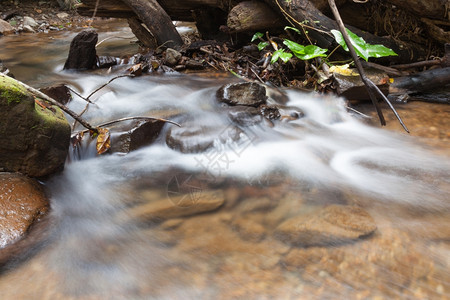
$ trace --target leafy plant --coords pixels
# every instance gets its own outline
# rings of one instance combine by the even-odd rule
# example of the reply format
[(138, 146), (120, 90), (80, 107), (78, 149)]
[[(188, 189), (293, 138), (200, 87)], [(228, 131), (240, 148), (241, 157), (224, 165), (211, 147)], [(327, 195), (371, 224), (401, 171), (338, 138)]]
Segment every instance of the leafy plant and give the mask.
[[(293, 55), (302, 60), (309, 60), (318, 57), (326, 57), (325, 53), (327, 50), (314, 45), (303, 46), (291, 40), (287, 39), (283, 39), (283, 44), (287, 47), (290, 52), (286, 52), (286, 50), (282, 48), (278, 49), (276, 46), (271, 59), (271, 64), (276, 63), (280, 58), (286, 64)], [(261, 40), (257, 46), (260, 51), (262, 50), (271, 44), (270, 42), (262, 40), (263, 33), (257, 32), (252, 36), (252, 42), (258, 39)], [(300, 33), (300, 31), (293, 27), (287, 27), (284, 29), (290, 29)]]
[[(364, 39), (355, 34), (348, 29), (346, 29), (349, 36), (350, 40), (356, 51), (357, 55), (367, 61), (368, 61), (368, 58), (373, 57), (377, 58), (381, 57), (390, 56), (396, 56), (397, 54), (391, 49), (379, 44), (374, 45), (365, 42)], [(331, 32), (338, 43), (342, 46), (344, 50), (348, 51), (347, 45), (345, 42), (341, 32), (337, 30), (331, 30)]]

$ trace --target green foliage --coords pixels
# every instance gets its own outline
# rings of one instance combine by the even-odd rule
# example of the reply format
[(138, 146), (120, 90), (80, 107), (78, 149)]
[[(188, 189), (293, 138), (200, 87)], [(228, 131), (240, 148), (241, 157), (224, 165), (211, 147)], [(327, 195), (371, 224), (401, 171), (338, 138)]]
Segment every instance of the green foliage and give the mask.
[(260, 42), (257, 46), (260, 52), (262, 50), (269, 45), (269, 42), (263, 41), (265, 42)]
[[(287, 47), (290, 52), (286, 52), (286, 49), (278, 49), (277, 45), (274, 46), (275, 50), (272, 55), (270, 63), (273, 64), (280, 59), (286, 64), (293, 55), (302, 60), (309, 60), (318, 57), (326, 57), (327, 50), (314, 45), (303, 46), (293, 41), (285, 38), (283, 44)], [(257, 31), (253, 36), (251, 40), (252, 42), (258, 39), (262, 41), (257, 44), (259, 51), (260, 51), (266, 48), (266, 47), (271, 44), (267, 41), (262, 40), (263, 34)], [(300, 32), (297, 28), (286, 26), (284, 30), (289, 29), (294, 31), (300, 34)]]
[[(355, 50), (359, 57), (363, 58), (364, 60), (368, 61), (368, 58), (373, 57), (377, 58), (381, 57), (390, 56), (396, 56), (397, 54), (391, 49), (379, 44), (375, 45), (369, 44), (365, 42), (362, 38), (350, 31), (350, 30), (346, 29), (349, 36), (351, 42)], [(335, 40), (342, 46), (344, 50), (348, 51), (348, 48), (345, 42), (341, 32), (337, 30), (331, 30), (331, 32), (334, 36)]]
[(285, 50), (283, 49), (277, 49), (273, 54), (271, 60), (271, 64), (275, 63), (279, 59), (280, 59), (285, 63), (287, 63), (292, 56), (292, 53), (285, 52)]
[(289, 48), (296, 57), (302, 60), (307, 60), (312, 59), (318, 57), (326, 57), (325, 53), (329, 50), (321, 48), (317, 46), (313, 45), (304, 46), (290, 40), (286, 39), (285, 39), (283, 43), (284, 44)]
[(263, 37), (263, 33), (259, 32), (256, 32), (253, 36), (251, 40), (251, 42), (256, 41), (254, 40), (261, 39)]

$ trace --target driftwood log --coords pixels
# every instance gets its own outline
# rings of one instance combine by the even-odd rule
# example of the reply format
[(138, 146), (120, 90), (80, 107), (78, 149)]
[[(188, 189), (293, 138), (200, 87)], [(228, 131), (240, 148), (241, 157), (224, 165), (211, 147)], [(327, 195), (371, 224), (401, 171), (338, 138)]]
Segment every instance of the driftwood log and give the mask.
[[(82, 0), (82, 4), (77, 11), (82, 15), (89, 16), (112, 17), (134, 19), (131, 23), (134, 27), (133, 31), (144, 31), (136, 26), (143, 23), (150, 31), (158, 45), (165, 44), (173, 47), (180, 46), (182, 42), (171, 21), (195, 21), (203, 38), (211, 38), (222, 29), (226, 28), (227, 33), (246, 32), (252, 34), (256, 31), (275, 29), (290, 24), (299, 28), (304, 27), (312, 41), (323, 48), (329, 48), (336, 44), (329, 31), (333, 29), (338, 29), (336, 22), (326, 15), (329, 11), (327, 0), (253, 0), (249, 1), (231, 0), (187, 0), (183, 1), (171, 0)], [(440, 43), (445, 42), (449, 34), (447, 30), (449, 21), (449, 3), (445, 0), (388, 0), (386, 5), (393, 4), (411, 13), (430, 32), (429, 37)], [(425, 59), (427, 48), (411, 41), (402, 41), (388, 37), (381, 37), (369, 32), (347, 25), (348, 28), (371, 44), (382, 44), (392, 49), (400, 55), (396, 57), (390, 57), (391, 62), (404, 63)], [(338, 0), (337, 6), (358, 5), (349, 0)], [(146, 45), (148, 38), (137, 37)], [(349, 14), (349, 23), (353, 23)]]

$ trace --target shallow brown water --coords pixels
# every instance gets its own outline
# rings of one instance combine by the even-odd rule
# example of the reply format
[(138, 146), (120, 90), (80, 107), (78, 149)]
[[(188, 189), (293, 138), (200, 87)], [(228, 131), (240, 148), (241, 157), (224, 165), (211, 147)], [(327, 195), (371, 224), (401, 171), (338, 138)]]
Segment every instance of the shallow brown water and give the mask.
[[(210, 153), (182, 154), (168, 148), (162, 137), (153, 145), (126, 155), (92, 156), (86, 149), (83, 159), (66, 165), (64, 173), (45, 183), (51, 197), (51, 239), (37, 255), (0, 277), (0, 299), (338, 299), (445, 299), (450, 297), (450, 207), (448, 106), (413, 102), (398, 109), (413, 134), (399, 133), (397, 123), (389, 116), (387, 129), (378, 129), (364, 125), (348, 114), (335, 98), (323, 99), (289, 91), (289, 105), (305, 112), (305, 118), (288, 123), (276, 123), (274, 127), (244, 128), (244, 143), (218, 144)], [(142, 114), (157, 116), (187, 115), (200, 122), (227, 127), (229, 123), (214, 103), (214, 93), (220, 85), (233, 79), (213, 79), (172, 75), (164, 77), (149, 76), (133, 79), (119, 79), (95, 99), (97, 106), (90, 109), (84, 116), (94, 123), (121, 117)], [(30, 41), (31, 36), (0, 38), (0, 55), (17, 78), (38, 86), (57, 79), (67, 83), (86, 95), (115, 74), (60, 72), (73, 33), (63, 33), (51, 38)], [(305, 220), (292, 230), (300, 230), (306, 223), (316, 237), (329, 229), (322, 244), (309, 245), (310, 238), (295, 244), (279, 236), (279, 225), (294, 218)], [(331, 204), (348, 211), (356, 207), (368, 212), (373, 222), (358, 215), (340, 220), (338, 215), (317, 220)], [(336, 241), (330, 233), (354, 234), (355, 228), (370, 227), (371, 222), (377, 226), (376, 232), (354, 239)], [(104, 52), (124, 51), (130, 46), (123, 40), (116, 45), (104, 46)], [(76, 97), (70, 107), (79, 112), (85, 104)], [(32, 58), (36, 47), (44, 50)], [(115, 28), (123, 35), (123, 24)]]

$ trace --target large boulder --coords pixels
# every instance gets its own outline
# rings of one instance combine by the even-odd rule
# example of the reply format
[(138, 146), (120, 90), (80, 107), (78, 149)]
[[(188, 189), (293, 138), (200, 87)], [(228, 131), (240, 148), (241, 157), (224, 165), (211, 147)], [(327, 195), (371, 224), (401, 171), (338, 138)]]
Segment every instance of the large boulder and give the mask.
[(0, 171), (19, 172), (32, 177), (42, 177), (53, 173), (63, 168), (68, 151), (71, 131), (70, 126), (63, 113), (59, 108), (45, 104), (43, 100), (35, 99), (25, 88), (12, 78), (1, 76), (0, 81)]
[(45, 215), (49, 208), (49, 204), (42, 188), (37, 181), (17, 173), (0, 173), (0, 249), (12, 243), (23, 236), (32, 225)]

